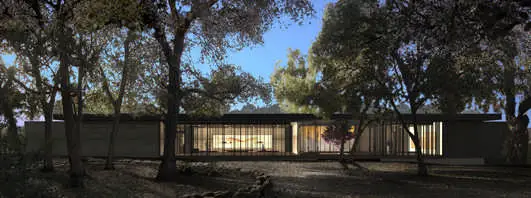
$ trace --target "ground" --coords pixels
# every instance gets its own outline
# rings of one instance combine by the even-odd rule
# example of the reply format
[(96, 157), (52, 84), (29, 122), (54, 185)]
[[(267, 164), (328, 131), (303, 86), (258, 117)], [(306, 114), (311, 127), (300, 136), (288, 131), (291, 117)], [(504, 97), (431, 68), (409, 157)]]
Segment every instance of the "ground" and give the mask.
[(286, 191), (283, 196), (290, 197), (433, 197), (531, 197), (531, 169), (471, 167), (443, 166), (432, 166), (430, 172), (432, 176), (426, 177), (419, 177), (415, 175), (415, 165), (411, 164), (385, 163), (359, 163), (363, 166), (369, 168), (370, 172), (366, 174), (359, 171), (343, 171), (340, 165), (336, 162), (300, 163), (278, 162), (274, 163), (256, 162), (225, 162), (219, 164), (232, 167), (251, 167), (262, 170), (271, 175), (275, 190)]
[[(531, 197), (531, 169), (442, 166), (430, 166), (431, 177), (421, 177), (415, 176), (415, 165), (399, 163), (359, 163), (370, 170), (367, 173), (353, 167), (347, 172), (336, 162), (216, 162), (214, 166), (243, 171), (258, 170), (272, 176), (273, 188), (282, 197), (433, 197)], [(157, 162), (143, 161), (124, 161), (117, 163), (116, 171), (103, 171), (103, 161), (89, 161), (88, 173), (92, 177), (86, 181), (86, 190), (75, 190), (64, 188), (68, 180), (63, 160), (57, 163), (57, 173), (39, 173), (33, 170), (31, 184), (41, 183), (45, 185), (51, 197), (178, 197), (185, 194), (224, 190), (233, 190), (250, 185), (254, 182), (249, 175), (233, 172), (216, 176), (181, 176), (176, 183), (157, 183), (153, 181), (156, 172)]]

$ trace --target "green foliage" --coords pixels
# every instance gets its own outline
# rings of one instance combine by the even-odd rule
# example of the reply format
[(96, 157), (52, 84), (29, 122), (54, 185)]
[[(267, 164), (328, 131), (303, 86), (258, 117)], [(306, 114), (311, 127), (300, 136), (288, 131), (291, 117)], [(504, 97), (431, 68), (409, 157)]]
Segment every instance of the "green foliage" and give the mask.
[(223, 65), (212, 71), (206, 76), (196, 72), (193, 73), (194, 78), (190, 80), (184, 88), (183, 107), (184, 112), (196, 115), (206, 114), (209, 115), (219, 115), (228, 111), (231, 105), (240, 102), (249, 102), (259, 99), (269, 104), (270, 100), (270, 94), (271, 90), (269, 84), (265, 83), (262, 79), (253, 77), (251, 74), (241, 71), (240, 67), (233, 65)]
[(294, 50), (288, 49), (288, 60), (285, 67), (281, 67), (278, 62), (274, 72), (271, 76), (270, 82), (273, 87), (275, 98), (279, 103), (280, 106), (283, 111), (295, 113), (316, 113), (318, 108), (318, 107), (311, 103), (312, 98), (315, 94), (315, 87), (317, 80), (317, 70), (312, 65), (308, 64), (307, 58), (302, 55), (299, 50)]
[(42, 196), (47, 187), (32, 180), (32, 170), (36, 169), (40, 164), (39, 162), (41, 158), (40, 152), (25, 152), (22, 150), (14, 150), (9, 147), (8, 142), (4, 137), (0, 137), (0, 179), (5, 182), (0, 187), (0, 197), (29, 197)]
[(437, 52), (444, 53), (466, 52), (469, 49), (484, 41), (506, 36), (515, 27), (525, 25), (530, 28), (530, 9), (531, 7), (528, 0), (504, 1), (492, 1), (488, 0), (468, 1), (451, 0), (434, 2), (429, 0), (410, 1), (406, 0), (391, 0), (387, 2), (387, 7), (395, 13), (399, 20), (405, 21), (409, 24), (408, 35), (425, 39), (428, 43), (427, 47)]

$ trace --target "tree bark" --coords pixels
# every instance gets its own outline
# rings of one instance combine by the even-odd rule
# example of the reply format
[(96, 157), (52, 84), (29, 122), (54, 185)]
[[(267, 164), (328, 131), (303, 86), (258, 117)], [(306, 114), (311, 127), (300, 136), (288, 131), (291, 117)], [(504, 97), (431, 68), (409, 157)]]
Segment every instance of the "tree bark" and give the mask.
[(53, 122), (53, 107), (55, 103), (55, 98), (56, 92), (52, 90), (52, 94), (51, 94), (49, 103), (47, 105), (44, 109), (43, 114), (44, 112), (45, 124), (45, 140), (44, 161), (44, 165), (41, 171), (46, 172), (53, 172), (54, 170), (53, 159), (53, 144), (52, 140)]
[(120, 119), (120, 114), (121, 114), (119, 110), (117, 111), (115, 107), (114, 117), (112, 118), (114, 119), (113, 124), (112, 132), (111, 132), (109, 141), (107, 158), (104, 170), (115, 170), (113, 160), (114, 157), (115, 143), (118, 131), (119, 131)]
[(3, 111), (4, 117), (7, 120), (8, 128), (7, 134), (9, 143), (9, 147), (14, 150), (19, 151), (20, 147), (20, 138), (18, 137), (18, 133), (16, 124), (16, 120), (14, 110), (14, 106), (12, 98), (13, 89), (15, 89), (13, 86), (14, 77), (12, 74), (8, 74), (7, 80), (3, 87), (0, 87), (0, 93), (0, 97), (3, 97), (2, 107)]
[(167, 111), (165, 119), (164, 148), (163, 157), (156, 179), (159, 181), (171, 181), (175, 179), (177, 175), (175, 151), (176, 127), (177, 129), (178, 114), (182, 97), (180, 92), (181, 80), (181, 68), (180, 70), (181, 57), (184, 47), (185, 31), (176, 35), (174, 39), (176, 40), (174, 47), (173, 53), (170, 49), (165, 37), (160, 38), (158, 39), (161, 44), (169, 65), (169, 83), (167, 88), (168, 92)]
[(66, 56), (61, 60), (60, 67), (61, 85), (62, 106), (64, 119), (65, 133), (66, 138), (67, 142), (67, 150), (69, 158), (70, 166), (70, 179), (69, 183), (71, 187), (83, 187), (83, 180), (84, 174), (83, 167), (80, 154), (79, 135), (78, 136), (79, 131), (74, 129), (75, 122), (73, 105), (73, 101), (71, 95), (70, 96), (72, 89), (69, 80), (69, 66), (66, 60)]
[(415, 146), (415, 150), (417, 158), (417, 166), (418, 164), (417, 174), (420, 176), (427, 176), (428, 174), (428, 170), (423, 157), (421, 144), (419, 139), (419, 135), (417, 121), (417, 116), (416, 111), (412, 107), (413, 125), (414, 129), (414, 133), (412, 137), (410, 133), (410, 135), (413, 141)]
[(16, 124), (16, 120), (13, 109), (13, 105), (10, 101), (9, 96), (5, 96), (6, 100), (3, 104), (4, 113), (4, 117), (7, 119), (8, 129), (8, 134), (9, 144), (11, 148), (11, 149), (19, 151), (20, 147), (20, 140), (18, 136), (17, 128)]
[(506, 97), (506, 102), (504, 110), (505, 110), (507, 127), (509, 128), (509, 134), (508, 141), (506, 141), (507, 152), (506, 157), (508, 163), (513, 164), (519, 164), (519, 161), (521, 161), (519, 153), (523, 152), (519, 146), (519, 141), (518, 120), (516, 119), (515, 112), (516, 105), (515, 96), (515, 81), (514, 83), (515, 75), (515, 66), (512, 60), (508, 60), (503, 62), (504, 67), (503, 74), (503, 91)]
[(105, 89), (110, 101), (113, 103), (114, 113), (113, 119), (114, 119), (112, 132), (111, 132), (109, 141), (107, 159), (106, 164), (104, 169), (109, 170), (113, 170), (114, 166), (113, 162), (115, 147), (115, 142), (119, 131), (122, 101), (125, 94), (125, 91), (128, 85), (127, 85), (129, 73), (130, 46), (130, 44), (134, 36), (134, 32), (132, 30), (128, 30), (128, 34), (124, 43), (124, 61), (122, 69), (122, 75), (119, 89), (118, 98), (114, 99), (110, 90), (108, 86), (107, 78), (105, 76), (103, 69), (100, 67), (104, 80)]
[(46, 172), (54, 172), (53, 159), (53, 144), (52, 140), (53, 126), (53, 111), (55, 103), (55, 98), (57, 93), (54, 87), (50, 87), (49, 90), (50, 92), (49, 101), (46, 101), (46, 95), (44, 87), (42, 80), (39, 75), (35, 74), (36, 75), (37, 83), (40, 88), (39, 90), (41, 95), (41, 104), (43, 111), (45, 122), (45, 129), (44, 133), (45, 137), (44, 156), (44, 164), (41, 171)]

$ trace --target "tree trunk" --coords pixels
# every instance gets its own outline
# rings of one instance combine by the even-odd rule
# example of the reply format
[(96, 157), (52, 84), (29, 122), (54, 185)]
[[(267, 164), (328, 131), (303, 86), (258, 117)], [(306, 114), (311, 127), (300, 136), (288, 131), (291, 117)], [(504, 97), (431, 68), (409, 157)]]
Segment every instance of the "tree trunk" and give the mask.
[(349, 151), (350, 154), (353, 155), (354, 155), (359, 144), (359, 140), (362, 134), (366, 127), (365, 124), (361, 123), (363, 121), (360, 121), (360, 124), (358, 129), (354, 129), (356, 130), (353, 138), (354, 140), (354, 141)]
[(340, 151), (339, 156), (340, 154), (340, 161), (343, 162), (344, 162), (345, 158), (344, 160), (344, 150), (345, 144), (346, 140), (345, 142), (345, 138), (344, 135), (341, 139)]
[(4, 109), (4, 116), (7, 120), (8, 127), (8, 131), (7, 136), (8, 136), (9, 144), (11, 149), (19, 151), (20, 147), (20, 140), (18, 136), (17, 128), (16, 123), (17, 122), (14, 114), (13, 107), (13, 106), (10, 101), (9, 96), (5, 96), (6, 99), (4, 103), (2, 108)]
[(411, 133), (410, 136), (414, 142), (416, 155), (417, 158), (418, 172), (417, 172), (419, 176), (427, 176), (428, 174), (428, 170), (426, 164), (424, 163), (424, 159), (423, 157), (421, 143), (420, 144), (418, 129), (416, 115), (416, 111), (414, 111), (412, 110), (413, 121), (414, 133), (411, 137)]
[[(56, 98), (51, 98), (50, 105), (46, 107), (44, 111), (45, 125), (45, 140), (44, 161), (44, 165), (41, 171), (46, 172), (52, 172), (54, 171), (53, 158), (53, 152), (52, 148), (53, 148), (52, 142), (53, 116), (53, 105), (55, 101), (55, 99)], [(55, 93), (51, 96), (55, 97)]]
[[(45, 128), (44, 132), (45, 136), (44, 155), (44, 163), (41, 172), (54, 172), (53, 161), (53, 155), (52, 150), (53, 146), (52, 140), (52, 136), (53, 126), (52, 128), (53, 120), (53, 111), (55, 103), (55, 98), (57, 93), (55, 85), (56, 85), (55, 75), (53, 78), (52, 87), (48, 87), (47, 83), (44, 83), (41, 75), (39, 57), (35, 55), (30, 58), (30, 62), (32, 67), (31, 73), (35, 80), (36, 85), (39, 96), (40, 104), (43, 111), (45, 122), (44, 121)], [(48, 97), (46, 92), (50, 92)], [(49, 99), (47, 102), (47, 97)]]
[(69, 80), (69, 67), (65, 56), (61, 61), (60, 66), (61, 86), (62, 90), (61, 91), (64, 121), (66, 141), (67, 141), (67, 152), (69, 157), (70, 167), (70, 179), (69, 183), (71, 187), (83, 187), (83, 182), (84, 172), (80, 152), (80, 148), (79, 131), (74, 129), (75, 121), (74, 116), (73, 101), (71, 95), (70, 96), (72, 89)]
[(109, 170), (113, 170), (114, 168), (113, 160), (115, 147), (115, 143), (117, 135), (119, 131), (120, 124), (121, 108), (126, 89), (128, 85), (129, 68), (130, 48), (130, 44), (134, 38), (135, 34), (134, 30), (128, 30), (126, 39), (124, 43), (124, 60), (122, 70), (122, 75), (119, 90), (118, 96), (115, 101), (108, 84), (108, 81), (105, 75), (104, 70), (100, 67), (101, 72), (104, 79), (104, 88), (109, 99), (113, 105), (114, 111), (114, 119), (112, 132), (111, 132), (109, 141), (107, 159), (106, 164), (104, 169)]
[(414, 143), (415, 145), (415, 150), (417, 157), (417, 162), (418, 166), (417, 173), (419, 176), (427, 176), (428, 174), (428, 170), (423, 158), (422, 149), (419, 142), (418, 135), (415, 135)]
[(114, 118), (112, 132), (111, 132), (109, 141), (107, 158), (105, 168), (103, 169), (108, 170), (114, 170), (113, 158), (114, 158), (115, 143), (118, 131), (119, 131), (120, 119), (120, 114), (119, 107), (115, 107)]
[(179, 110), (182, 96), (180, 91), (181, 81), (181, 68), (180, 70), (181, 57), (184, 47), (185, 32), (182, 32), (177, 34), (176, 33), (173, 54), (167, 42), (159, 37), (159, 43), (161, 43), (165, 55), (168, 61), (169, 67), (169, 83), (167, 87), (168, 92), (167, 111), (165, 119), (165, 133), (163, 158), (156, 178), (159, 181), (171, 181), (175, 179), (177, 175), (175, 151), (175, 144), (177, 123)]
[(506, 115), (506, 121), (510, 133), (507, 142), (506, 140), (507, 154), (507, 159), (508, 163), (513, 164), (518, 164), (520, 160), (519, 159), (519, 155), (518, 153), (522, 152), (520, 147), (517, 146), (519, 141), (518, 130), (518, 121), (516, 120), (515, 111), (516, 106), (515, 95), (515, 81), (514, 83), (515, 75), (515, 66), (512, 60), (508, 60), (503, 62), (504, 67), (503, 80), (503, 91), (506, 97), (506, 103), (504, 108)]

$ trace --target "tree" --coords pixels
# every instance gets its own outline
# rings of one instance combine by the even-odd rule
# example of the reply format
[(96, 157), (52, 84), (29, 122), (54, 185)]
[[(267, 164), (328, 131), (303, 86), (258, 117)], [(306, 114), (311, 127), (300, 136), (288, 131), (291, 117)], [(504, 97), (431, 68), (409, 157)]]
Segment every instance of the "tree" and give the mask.
[(15, 77), (15, 68), (13, 67), (6, 68), (1, 59), (0, 60), (0, 116), (4, 117), (7, 122), (7, 133), (9, 145), (10, 149), (17, 151), (21, 149), (20, 147), (21, 143), (20, 141), (16, 124), (15, 109), (21, 106), (24, 97), (15, 85), (14, 79)]
[(279, 113), (284, 113), (281, 109), (279, 105), (280, 104), (274, 104), (268, 105), (261, 107), (257, 107), (256, 105), (252, 104), (246, 104), (240, 109), (231, 110), (231, 111), (227, 113), (233, 113), (231, 114), (238, 113), (270, 113), (274, 114)]
[[(119, 88), (115, 91), (112, 89), (117, 86), (111, 88), (110, 81), (102, 64), (99, 65), (99, 75), (102, 80), (102, 87), (109, 102), (113, 108), (113, 127), (109, 139), (108, 151), (105, 169), (114, 169), (113, 161), (116, 138), (119, 131), (121, 110), (124, 96), (131, 87), (130, 85), (135, 81), (135, 72), (133, 72), (139, 68), (132, 67), (135, 65), (139, 66), (134, 61), (134, 52), (131, 52), (135, 49), (133, 45), (134, 41), (138, 38), (138, 34), (133, 30), (124, 30), (126, 31), (125, 35), (117, 34), (116, 37), (118, 37), (116, 43), (123, 44), (123, 62), (121, 59), (121, 54), (118, 52), (114, 54), (111, 54), (112, 52), (107, 53), (106, 57), (109, 58), (113, 68), (108, 68), (107, 73), (120, 73), (120, 78), (110, 78), (116, 81), (111, 82), (115, 85), (118, 84)], [(118, 44), (111, 45), (109, 50), (113, 50)], [(123, 39), (123, 42), (119, 41)]]
[(14, 79), (18, 86), (22, 87), (27, 97), (29, 113), (33, 115), (42, 112), (45, 122), (44, 132), (45, 136), (44, 165), (42, 171), (53, 171), (52, 147), (51, 143), (52, 129), (52, 116), (55, 103), (58, 86), (56, 77), (57, 69), (52, 63), (54, 58), (48, 47), (51, 45), (51, 28), (44, 24), (50, 17), (42, 12), (39, 2), (35, 1), (30, 7), (25, 8), (26, 4), (17, 4), (13, 2), (8, 2), (12, 4), (3, 4), (4, 8), (8, 6), (16, 7), (20, 9), (27, 9), (28, 13), (35, 13), (34, 17), (26, 17), (14, 15), (8, 12), (3, 13), (4, 19), (0, 26), (1, 31), (0, 39), (6, 42), (3, 51), (15, 53), (17, 60), (17, 70), (23, 74), (21, 79)]
[[(272, 0), (250, 1), (220, 1), (216, 0), (194, 1), (183, 1), (170, 0), (166, 1), (143, 1), (139, 3), (135, 1), (121, 1), (117, 3), (107, 3), (103, 0), (91, 7), (105, 6), (109, 10), (117, 9), (109, 15), (88, 14), (88, 18), (101, 24), (120, 23), (140, 20), (145, 27), (153, 30), (153, 37), (158, 41), (164, 55), (164, 59), (168, 66), (167, 107), (165, 118), (165, 138), (163, 159), (157, 177), (161, 181), (173, 180), (177, 172), (175, 168), (175, 130), (178, 120), (178, 113), (181, 107), (184, 92), (181, 88), (183, 84), (182, 75), (184, 66), (181, 61), (184, 50), (194, 46), (199, 46), (204, 57), (214, 61), (219, 61), (223, 59), (228, 49), (240, 49), (251, 44), (262, 43), (262, 34), (271, 27), (274, 21), (282, 16), (289, 16), (292, 20), (299, 21), (304, 17), (313, 13), (311, 3), (305, 0), (290, 1)], [(138, 9), (130, 9), (125, 12), (117, 4), (126, 7), (135, 7)], [(98, 9), (91, 9), (96, 13)]]
[(321, 133), (321, 138), (327, 142), (339, 146), (340, 156), (340, 161), (344, 161), (343, 154), (344, 156), (344, 150), (345, 142), (350, 140), (354, 138), (354, 132), (349, 130), (348, 124), (347, 120), (342, 119), (337, 121), (333, 124), (329, 126), (328, 125), (322, 134)]
[[(498, 38), (490, 42), (485, 42), (485, 46), (483, 52), (487, 56), (482, 60), (490, 62), (490, 72), (484, 74), (491, 78), (486, 78), (481, 82), (491, 85), (489, 97), (477, 98), (484, 103), (484, 108), (488, 108), (492, 104), (495, 111), (499, 111), (503, 110), (505, 113), (509, 132), (505, 148), (507, 162), (514, 164), (525, 164), (527, 157), (527, 141), (528, 143), (527, 126), (528, 118), (525, 114), (529, 109), (528, 105), (530, 88), (527, 79), (530, 73), (528, 60), (529, 54), (527, 53), (530, 48), (528, 34), (517, 28), (504, 37)], [(520, 104), (517, 109), (517, 97), (522, 97)]]
[(483, 41), (494, 39), (508, 35), (514, 27), (521, 25), (525, 26), (527, 32), (531, 26), (530, 15), (531, 1), (527, 0), (497, 1), (484, 0), (474, 1), (463, 1), (455, 0), (434, 2), (427, 0), (414, 1), (406, 0), (389, 0), (386, 4), (393, 8), (395, 13), (404, 20), (407, 20), (412, 34), (421, 37), (429, 38), (428, 42), (433, 50), (444, 53), (449, 52), (464, 52)]
[[(516, 113), (516, 96), (520, 95), (522, 89), (517, 84), (521, 83), (521, 62), (515, 60), (516, 45), (526, 44), (519, 37), (519, 42), (514, 40), (516, 32), (526, 38), (531, 26), (530, 17), (531, 0), (499, 1), (440, 1), (436, 3), (429, 1), (422, 1), (392, 0), (391, 4), (397, 16), (409, 22), (411, 35), (428, 39), (427, 47), (431, 49), (442, 58), (440, 70), (446, 81), (459, 82), (450, 84), (443, 82), (439, 84), (444, 86), (437, 95), (439, 104), (445, 113), (453, 114), (465, 104), (470, 104), (473, 100), (480, 107), (487, 110), (492, 104), (496, 111), (504, 109), (507, 115), (508, 125), (511, 132), (508, 142), (509, 147), (507, 152), (517, 151), (520, 160), (508, 160), (520, 163), (525, 159), (526, 145), (524, 131), (525, 127), (521, 127), (526, 118)], [(472, 76), (469, 80), (461, 80), (462, 74)], [(463, 93), (458, 89), (464, 85), (462, 90), (470, 90), (471, 93)], [(461, 66), (467, 66), (464, 72), (460, 72)], [(522, 145), (515, 149), (511, 149), (515, 145)], [(526, 92), (524, 98), (530, 98)], [(504, 97), (499, 98), (498, 93)], [(472, 83), (470, 79), (475, 79)]]
[(299, 50), (288, 49), (288, 60), (285, 66), (279, 66), (280, 62), (277, 61), (274, 72), (271, 76), (270, 82), (274, 88), (274, 94), (275, 98), (279, 103), (280, 108), (284, 111), (292, 113), (317, 113), (318, 107), (310, 104), (310, 97), (314, 94), (317, 81), (317, 69), (314, 65), (307, 63), (307, 58), (301, 54)]
[[(314, 44), (317, 55), (323, 57), (337, 65), (334, 74), (349, 76), (355, 79), (359, 77), (358, 83), (374, 87), (371, 95), (384, 100), (387, 106), (391, 108), (401, 124), (403, 128), (415, 145), (415, 150), (417, 157), (419, 175), (427, 175), (427, 168), (424, 163), (422, 149), (419, 142), (417, 120), (418, 110), (422, 107), (440, 91), (440, 87), (435, 86), (439, 81), (437, 61), (440, 55), (431, 50), (429, 39), (417, 37), (410, 32), (415, 29), (410, 27), (409, 21), (405, 20), (398, 10), (393, 0), (381, 5), (378, 1), (360, 0), (358, 1), (342, 1), (328, 8), (327, 14), (318, 41)], [(409, 107), (412, 121), (406, 121), (398, 106), (405, 102)], [(372, 89), (363, 89), (364, 92)], [(413, 130), (408, 129), (413, 125)]]
[[(281, 67), (277, 65), (274, 72), (271, 76), (271, 83), (274, 89), (276, 100), (280, 102), (284, 111), (291, 112), (295, 112), (314, 113), (329, 120), (334, 113), (351, 113), (353, 118), (360, 121), (355, 133), (348, 132), (348, 128), (344, 120), (339, 120), (327, 128), (323, 134), (323, 138), (332, 143), (340, 146), (340, 157), (342, 163), (343, 161), (344, 145), (346, 141), (353, 137), (354, 143), (350, 149), (350, 153), (354, 154), (361, 135), (368, 125), (377, 120), (375, 116), (369, 117), (368, 113), (379, 114), (377, 98), (373, 96), (370, 90), (376, 90), (368, 84), (358, 83), (356, 79), (349, 73), (338, 74), (339, 65), (320, 56), (316, 56), (317, 52), (310, 51), (310, 56), (306, 57), (301, 55), (299, 50), (294, 50), (288, 49), (288, 60), (286, 66)], [(318, 48), (312, 48), (312, 50), (321, 50)]]
[[(86, 173), (82, 165), (81, 158), (81, 147), (80, 136), (83, 101), (82, 92), (85, 80), (85, 72), (98, 61), (99, 56), (98, 47), (99, 40), (97, 40), (98, 36), (91, 35), (94, 31), (90, 32), (84, 31), (80, 18), (84, 15), (82, 8), (87, 5), (87, 1), (82, 2), (78, 1), (61, 1), (55, 2), (47, 1), (34, 0), (30, 1), (12, 1), (2, 2), (2, 15), (7, 16), (6, 27), (13, 25), (21, 32), (30, 32), (35, 31), (39, 33), (34, 36), (44, 39), (24, 47), (36, 48), (45, 46), (46, 51), (52, 55), (58, 63), (58, 70), (56, 74), (57, 82), (62, 99), (62, 111), (65, 118), (65, 134), (67, 141), (67, 148), (70, 164), (70, 184), (75, 187), (83, 185), (83, 177)], [(73, 73), (77, 73), (77, 85), (70, 82)], [(76, 72), (73, 68), (74, 65), (78, 68)], [(41, 37), (45, 35), (52, 35), (49, 37)], [(74, 105), (78, 105), (77, 106), (74, 113)]]

